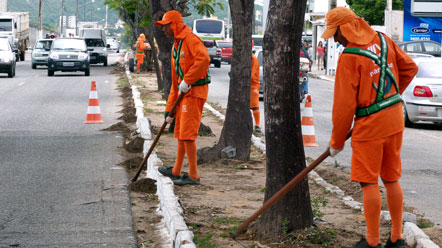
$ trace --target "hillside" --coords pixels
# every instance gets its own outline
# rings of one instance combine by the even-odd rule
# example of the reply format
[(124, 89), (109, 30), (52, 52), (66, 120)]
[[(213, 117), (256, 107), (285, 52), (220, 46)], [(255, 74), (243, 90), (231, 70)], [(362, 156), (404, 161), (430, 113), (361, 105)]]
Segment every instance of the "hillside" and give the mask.
[[(97, 21), (104, 25), (105, 20), (106, 10), (104, 3), (104, 0), (96, 0), (92, 4), (90, 0), (78, 0), (79, 6), (78, 21)], [(43, 0), (42, 10), (43, 20), (43, 25), (51, 29), (55, 29), (58, 25), (59, 16), (61, 15), (61, 0)], [(38, 26), (38, 18), (39, 0), (8, 0), (8, 11), (26, 12), (30, 12), (30, 26)], [(65, 6), (64, 15), (72, 16), (76, 16), (76, 6), (77, 0), (65, 0)], [(108, 12), (108, 24), (111, 25), (115, 24), (118, 20), (118, 12), (110, 10)]]

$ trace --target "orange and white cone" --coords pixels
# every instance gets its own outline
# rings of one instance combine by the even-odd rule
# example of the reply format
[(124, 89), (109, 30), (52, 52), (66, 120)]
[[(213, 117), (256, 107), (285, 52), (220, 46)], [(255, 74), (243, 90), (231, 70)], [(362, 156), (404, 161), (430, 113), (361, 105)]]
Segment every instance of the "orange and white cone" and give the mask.
[(315, 136), (314, 124), (313, 117), (313, 113), (311, 95), (307, 95), (305, 102), (305, 106), (303, 111), (302, 113), (302, 117), (301, 124), (303, 141), (304, 147), (317, 147)]
[(88, 124), (92, 124), (103, 123), (102, 117), (101, 116), (101, 112), (98, 99), (98, 95), (96, 89), (96, 82), (92, 81), (91, 85), (91, 89), (89, 99), (89, 105), (88, 105), (86, 121), (84, 123)]

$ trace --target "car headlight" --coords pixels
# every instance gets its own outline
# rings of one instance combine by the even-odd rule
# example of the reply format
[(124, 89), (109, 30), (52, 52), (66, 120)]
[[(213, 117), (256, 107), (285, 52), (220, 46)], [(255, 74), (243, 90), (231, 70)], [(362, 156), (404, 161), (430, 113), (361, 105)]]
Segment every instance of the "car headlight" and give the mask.
[(83, 60), (88, 58), (88, 54), (84, 53), (83, 54), (79, 54), (78, 58), (82, 60)]
[(2, 58), (3, 62), (9, 63), (11, 61), (10, 57), (7, 56)]
[(54, 54), (52, 53), (48, 56), (52, 59), (59, 59), (59, 58), (58, 54)]

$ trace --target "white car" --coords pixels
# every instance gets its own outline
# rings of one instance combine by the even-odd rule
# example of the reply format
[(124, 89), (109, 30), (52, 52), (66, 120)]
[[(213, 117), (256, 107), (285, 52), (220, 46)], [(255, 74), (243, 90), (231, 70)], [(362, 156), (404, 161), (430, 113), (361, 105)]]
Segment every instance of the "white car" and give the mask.
[(110, 47), (109, 46), (108, 50), (112, 51), (116, 51), (114, 52), (118, 53), (120, 52), (120, 48), (121, 46), (119, 41), (114, 37), (107, 37), (106, 42)]
[(9, 42), (8, 39), (0, 38), (0, 72), (3, 73), (7, 73), (9, 78), (11, 78), (15, 76), (16, 64), (16, 55), (14, 51), (13, 51)]
[(442, 59), (438, 58), (416, 58), (414, 60), (418, 66), (418, 72), (415, 77), (403, 93), (402, 96), (404, 102), (403, 109), (405, 124), (407, 127), (411, 127), (414, 123), (422, 121), (437, 123), (442, 123)]

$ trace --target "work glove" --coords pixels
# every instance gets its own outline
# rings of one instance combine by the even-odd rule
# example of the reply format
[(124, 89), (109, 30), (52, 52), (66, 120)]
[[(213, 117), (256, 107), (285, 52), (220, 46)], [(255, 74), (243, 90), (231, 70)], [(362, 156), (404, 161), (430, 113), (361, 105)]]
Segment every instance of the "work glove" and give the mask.
[(180, 93), (186, 93), (190, 90), (191, 86), (192, 85), (188, 85), (184, 80), (180, 83), (179, 88)]
[(329, 146), (329, 149), (330, 157), (334, 157), (344, 149), (344, 147), (340, 148), (336, 148), (338, 149)]
[(167, 116), (169, 115), (169, 112), (165, 112), (165, 121), (170, 124), (171, 123), (173, 122), (174, 118), (175, 117), (171, 117)]

